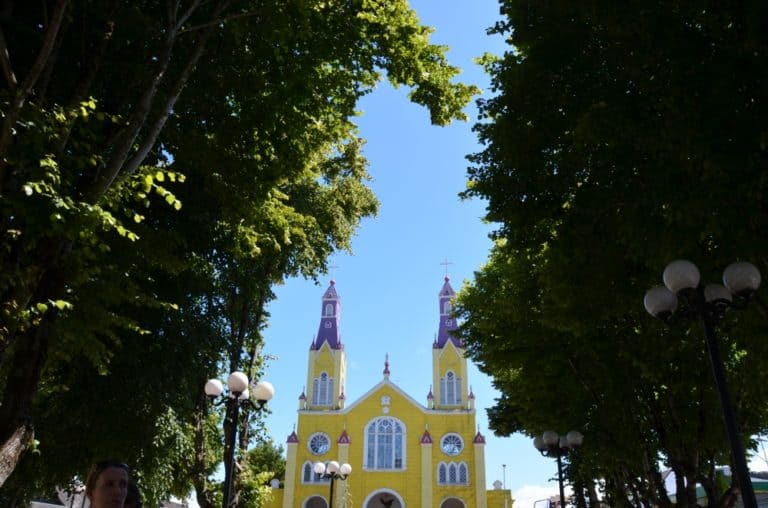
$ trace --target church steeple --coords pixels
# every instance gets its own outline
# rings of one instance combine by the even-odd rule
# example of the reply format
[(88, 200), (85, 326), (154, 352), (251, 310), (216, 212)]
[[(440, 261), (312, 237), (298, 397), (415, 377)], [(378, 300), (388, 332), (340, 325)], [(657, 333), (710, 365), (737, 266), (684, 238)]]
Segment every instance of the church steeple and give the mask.
[(313, 410), (343, 409), (345, 401), (344, 390), (346, 375), (346, 364), (344, 348), (340, 338), (340, 298), (335, 286), (333, 279), (322, 297), (321, 317), (319, 330), (310, 347), (307, 376), (305, 409)]
[(456, 295), (450, 284), (450, 278), (446, 276), (442, 287), (438, 295), (439, 307), (439, 323), (437, 337), (433, 344), (433, 409), (454, 409), (463, 408), (472, 410), (467, 381), (467, 362), (462, 341), (452, 334), (457, 328), (457, 321), (452, 315), (452, 305), (451, 300)]
[(439, 348), (443, 348), (449, 340), (457, 347), (462, 347), (460, 340), (455, 337), (450, 333), (457, 328), (456, 320), (451, 316), (452, 308), (451, 300), (456, 294), (450, 284), (450, 278), (445, 276), (443, 285), (439, 293), (439, 314), (440, 320), (438, 330), (438, 334), (435, 347)]
[(341, 343), (339, 328), (340, 320), (340, 301), (339, 296), (335, 288), (335, 281), (331, 280), (329, 287), (325, 292), (322, 298), (321, 319), (318, 333), (311, 347), (314, 350), (319, 350), (324, 343), (327, 343), (331, 349), (339, 349), (343, 347)]

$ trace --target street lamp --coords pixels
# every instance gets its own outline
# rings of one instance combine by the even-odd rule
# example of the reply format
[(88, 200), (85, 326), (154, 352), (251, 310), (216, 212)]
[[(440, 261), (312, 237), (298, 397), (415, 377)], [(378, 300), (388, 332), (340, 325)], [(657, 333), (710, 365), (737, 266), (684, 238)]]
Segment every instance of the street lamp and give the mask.
[[(504, 491), (506, 491), (506, 464), (502, 464), (503, 472), (503, 487)], [(504, 492), (504, 508), (507, 508), (507, 496), (506, 492)]]
[(565, 500), (562, 470), (562, 456), (570, 450), (582, 445), (583, 441), (583, 436), (580, 432), (573, 430), (562, 436), (551, 430), (543, 432), (543, 435), (535, 437), (533, 443), (542, 455), (547, 456), (555, 456), (557, 461), (560, 502), (561, 508), (565, 506)]
[(714, 325), (723, 317), (726, 310), (731, 307), (743, 307), (750, 299), (760, 285), (761, 277), (759, 270), (749, 262), (735, 262), (728, 266), (723, 272), (723, 284), (708, 284), (702, 287), (700, 283), (700, 273), (695, 264), (686, 260), (676, 260), (667, 265), (663, 273), (664, 286), (658, 286), (647, 291), (644, 300), (644, 306), (651, 315), (667, 323), (671, 321), (678, 305), (678, 299), (684, 301), (680, 313), (683, 317), (700, 319), (703, 325), (706, 344), (716, 387), (720, 400), (722, 413), (730, 445), (737, 482), (740, 488), (745, 508), (758, 508), (750, 478), (744, 451), (737, 425), (725, 378), (723, 363), (714, 333)]
[(335, 461), (330, 461), (327, 465), (322, 462), (315, 463), (313, 469), (315, 473), (326, 479), (330, 479), (330, 490), (328, 507), (333, 508), (334, 484), (335, 480), (346, 480), (351, 472), (352, 468), (347, 462), (340, 465)]
[[(262, 410), (267, 401), (271, 400), (274, 394), (274, 389), (271, 383), (265, 381), (261, 381), (252, 386), (253, 396), (257, 402), (255, 405), (251, 399), (251, 393), (249, 389), (249, 381), (247, 375), (242, 372), (237, 371), (230, 374), (227, 381), (228, 394), (222, 395), (224, 391), (223, 383), (217, 379), (210, 379), (206, 382), (204, 390), (214, 404), (219, 405), (223, 403), (226, 405), (226, 416), (223, 424), (225, 436), (225, 476), (223, 490), (223, 508), (230, 508), (231, 504), (235, 459), (235, 448), (239, 410), (241, 405), (248, 405), (256, 411)], [(218, 402), (214, 402), (217, 397), (221, 397)]]

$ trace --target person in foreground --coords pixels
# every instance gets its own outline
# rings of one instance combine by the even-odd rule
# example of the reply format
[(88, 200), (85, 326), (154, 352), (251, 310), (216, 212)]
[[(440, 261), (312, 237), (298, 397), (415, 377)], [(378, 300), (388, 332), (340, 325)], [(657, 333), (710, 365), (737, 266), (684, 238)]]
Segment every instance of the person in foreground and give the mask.
[(86, 495), (89, 499), (91, 508), (123, 508), (128, 493), (129, 475), (129, 471), (128, 466), (118, 461), (109, 460), (100, 462), (94, 465), (89, 474), (86, 481)]

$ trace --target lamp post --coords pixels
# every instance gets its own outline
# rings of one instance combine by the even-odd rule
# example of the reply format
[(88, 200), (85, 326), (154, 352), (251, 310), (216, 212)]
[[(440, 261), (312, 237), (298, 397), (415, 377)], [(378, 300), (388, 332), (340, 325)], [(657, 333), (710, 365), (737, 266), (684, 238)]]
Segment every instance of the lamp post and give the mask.
[(507, 508), (507, 504), (506, 483), (506, 464), (502, 464), (503, 472), (503, 483), (504, 497), (504, 508)]
[(644, 306), (651, 315), (667, 323), (671, 321), (677, 308), (679, 299), (684, 302), (680, 313), (683, 317), (700, 319), (704, 329), (704, 334), (716, 388), (720, 401), (723, 418), (730, 445), (737, 483), (741, 491), (742, 499), (745, 508), (758, 508), (750, 478), (743, 445), (740, 436), (724, 373), (723, 363), (714, 333), (714, 326), (723, 317), (726, 310), (731, 307), (740, 307), (748, 302), (760, 285), (761, 277), (759, 270), (749, 262), (735, 262), (728, 266), (723, 272), (723, 284), (708, 284), (702, 287), (700, 283), (700, 273), (695, 264), (686, 260), (676, 260), (667, 265), (663, 273), (664, 286), (658, 286), (647, 291), (644, 300)]
[[(230, 508), (232, 501), (232, 494), (235, 460), (235, 448), (239, 410), (241, 405), (249, 405), (255, 410), (259, 411), (263, 409), (267, 401), (271, 400), (274, 394), (274, 389), (271, 383), (265, 381), (261, 381), (252, 386), (253, 396), (256, 400), (256, 404), (252, 403), (249, 387), (249, 381), (247, 375), (242, 372), (237, 371), (230, 374), (227, 381), (228, 394), (222, 395), (224, 391), (223, 383), (217, 379), (209, 379), (205, 385), (205, 392), (214, 404), (218, 405), (222, 403), (226, 405), (226, 416), (223, 424), (225, 436), (225, 455), (224, 459), (225, 471), (225, 476), (223, 488), (223, 508)], [(219, 402), (214, 400), (220, 396)]]
[(340, 465), (335, 461), (330, 461), (327, 465), (321, 462), (315, 463), (313, 469), (315, 473), (326, 479), (330, 479), (329, 508), (333, 508), (334, 486), (335, 480), (346, 480), (352, 469), (348, 463), (344, 463)]
[(580, 432), (573, 430), (562, 436), (551, 430), (545, 432), (540, 436), (535, 437), (533, 443), (542, 455), (556, 457), (558, 469), (558, 475), (560, 502), (561, 508), (565, 506), (565, 500), (562, 470), (562, 456), (570, 450), (579, 446), (583, 443), (583, 436)]

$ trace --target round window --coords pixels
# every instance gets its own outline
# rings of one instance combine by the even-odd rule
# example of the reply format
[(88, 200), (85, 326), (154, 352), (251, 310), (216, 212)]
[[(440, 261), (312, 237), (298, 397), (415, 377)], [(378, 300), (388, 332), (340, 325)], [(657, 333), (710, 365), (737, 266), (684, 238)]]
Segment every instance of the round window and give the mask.
[(310, 436), (308, 443), (309, 448), (312, 453), (316, 455), (322, 455), (326, 453), (330, 450), (330, 440), (327, 434), (319, 432)]
[(463, 441), (461, 437), (457, 434), (452, 433), (444, 435), (441, 441), (441, 448), (444, 453), (448, 455), (454, 456), (459, 454), (463, 449)]

